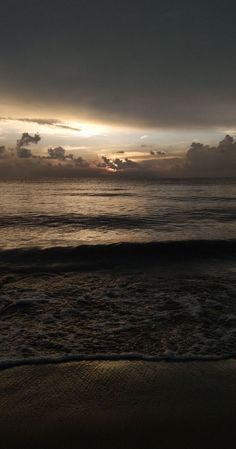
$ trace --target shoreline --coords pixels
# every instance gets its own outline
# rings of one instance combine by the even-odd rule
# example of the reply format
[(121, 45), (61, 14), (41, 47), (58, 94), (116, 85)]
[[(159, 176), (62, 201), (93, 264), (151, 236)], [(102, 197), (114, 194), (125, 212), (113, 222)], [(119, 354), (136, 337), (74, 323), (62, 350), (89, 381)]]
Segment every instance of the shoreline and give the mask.
[(170, 352), (169, 354), (157, 355), (153, 355), (138, 353), (117, 353), (77, 354), (54, 356), (42, 356), (17, 359), (0, 360), (0, 373), (5, 370), (16, 368), (31, 366), (57, 365), (71, 363), (96, 362), (124, 362), (133, 363), (137, 362), (169, 364), (188, 363), (203, 363), (231, 361), (236, 361), (236, 353), (231, 353), (223, 355), (209, 355), (187, 354), (179, 355)]
[(80, 447), (91, 449), (96, 447), (107, 448), (151, 449), (155, 448), (168, 449), (235, 449), (236, 377), (236, 360), (201, 362), (181, 362), (177, 363), (134, 361), (112, 361), (86, 361), (16, 367), (0, 371), (0, 428), (4, 449), (72, 449)]

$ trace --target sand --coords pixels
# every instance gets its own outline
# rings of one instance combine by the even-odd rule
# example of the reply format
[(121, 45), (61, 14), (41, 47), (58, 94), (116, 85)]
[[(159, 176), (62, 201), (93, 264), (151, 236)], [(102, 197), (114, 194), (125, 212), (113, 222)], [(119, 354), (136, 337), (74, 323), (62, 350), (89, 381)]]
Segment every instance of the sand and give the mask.
[(98, 448), (193, 449), (235, 449), (236, 445), (236, 360), (209, 362), (164, 363), (137, 361), (111, 361), (71, 362), (58, 364), (32, 365), (5, 369), (0, 372), (0, 430), (1, 448), (6, 449), (45, 449)]

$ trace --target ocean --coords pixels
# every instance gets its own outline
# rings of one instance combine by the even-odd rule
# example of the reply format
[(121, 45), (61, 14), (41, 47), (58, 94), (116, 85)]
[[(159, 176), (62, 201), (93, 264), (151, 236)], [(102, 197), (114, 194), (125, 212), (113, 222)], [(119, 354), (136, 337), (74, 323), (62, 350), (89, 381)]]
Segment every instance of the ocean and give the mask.
[(1, 249), (38, 247), (42, 248), (60, 246), (76, 246), (82, 244), (104, 244), (122, 242), (136, 242), (203, 239), (229, 239), (236, 238), (236, 179), (174, 180), (146, 181), (147, 182), (75, 179), (77, 180), (56, 180), (36, 182), (0, 182), (0, 229), (1, 233), (0, 244)]
[(0, 319), (1, 323), (0, 348), (0, 361), (2, 365), (31, 360), (44, 360), (49, 358), (138, 357), (156, 359), (207, 359), (224, 358), (236, 355), (236, 265), (236, 179), (200, 179), (140, 181), (113, 180), (109, 179), (82, 179), (0, 182)]

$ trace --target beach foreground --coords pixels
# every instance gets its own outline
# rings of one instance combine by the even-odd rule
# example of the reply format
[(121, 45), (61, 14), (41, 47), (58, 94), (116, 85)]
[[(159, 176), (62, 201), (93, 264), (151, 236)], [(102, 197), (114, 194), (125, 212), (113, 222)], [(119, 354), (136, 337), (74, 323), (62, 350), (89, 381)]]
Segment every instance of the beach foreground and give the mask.
[(236, 433), (235, 425), (236, 405), (236, 360), (212, 362), (180, 362), (176, 363), (133, 361), (87, 361), (23, 366), (2, 370), (0, 374), (0, 424), (1, 444), (4, 449), (99, 448), (113, 448), (208, 449), (234, 449)]

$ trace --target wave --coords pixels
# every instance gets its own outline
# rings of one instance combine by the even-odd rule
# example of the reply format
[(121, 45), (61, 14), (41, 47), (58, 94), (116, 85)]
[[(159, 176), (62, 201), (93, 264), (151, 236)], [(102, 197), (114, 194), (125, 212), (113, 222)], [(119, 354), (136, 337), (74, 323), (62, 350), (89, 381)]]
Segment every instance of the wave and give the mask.
[(138, 242), (91, 245), (82, 245), (74, 247), (57, 247), (41, 248), (35, 247), (4, 250), (0, 250), (0, 266), (2, 270), (11, 267), (22, 267), (32, 269), (45, 269), (46, 266), (52, 269), (68, 268), (66, 269), (110, 268), (116, 265), (120, 265), (124, 266), (130, 263), (138, 264), (142, 262), (148, 262), (152, 263), (156, 260), (165, 260), (169, 261), (176, 260), (189, 260), (203, 258), (236, 259), (236, 238), (229, 240), (191, 240), (167, 241), (140, 243)]
[(199, 361), (203, 362), (227, 360), (236, 358), (236, 352), (223, 354), (224, 355), (203, 355), (188, 353), (179, 355), (174, 353), (168, 352), (161, 355), (153, 355), (138, 353), (124, 353), (118, 354), (114, 353), (100, 354), (102, 353), (94, 354), (77, 354), (58, 356), (45, 356), (3, 360), (0, 361), (0, 370), (1, 370), (28, 365), (38, 365), (53, 364), (73, 362), (92, 361), (134, 361), (157, 362), (190, 362)]
[(55, 215), (45, 214), (26, 214), (22, 215), (18, 214), (5, 215), (1, 215), (0, 222), (0, 228), (18, 228), (26, 227), (35, 228), (72, 227), (77, 230), (82, 229), (135, 229), (141, 229), (152, 228), (156, 229), (159, 226), (167, 226), (176, 229), (176, 225), (191, 222), (200, 223), (198, 222), (208, 221), (220, 223), (227, 223), (236, 222), (235, 207), (212, 208), (202, 208), (187, 210), (173, 208), (170, 210), (160, 209), (156, 211), (152, 209), (149, 214), (145, 215), (107, 214), (87, 215), (76, 213), (71, 213)]

